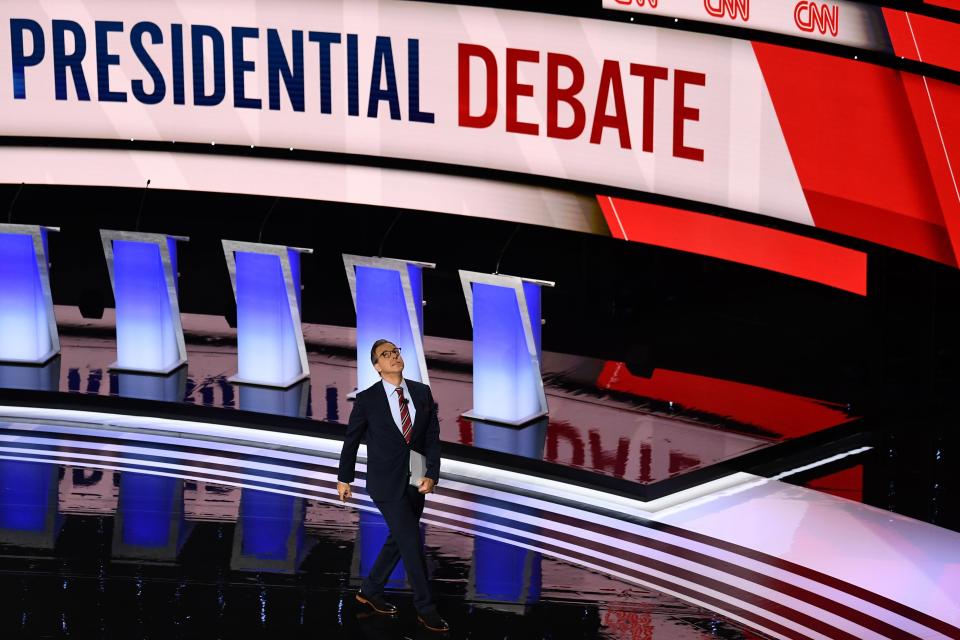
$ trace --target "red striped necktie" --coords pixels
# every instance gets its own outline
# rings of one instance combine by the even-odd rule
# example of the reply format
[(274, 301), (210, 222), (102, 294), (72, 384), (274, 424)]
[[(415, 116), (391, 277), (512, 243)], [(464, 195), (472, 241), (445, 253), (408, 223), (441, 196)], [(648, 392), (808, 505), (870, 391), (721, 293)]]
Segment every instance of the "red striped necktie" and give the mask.
[(406, 442), (409, 444), (411, 439), (412, 423), (409, 411), (402, 387), (397, 387), (396, 390), (398, 397), (402, 434)]

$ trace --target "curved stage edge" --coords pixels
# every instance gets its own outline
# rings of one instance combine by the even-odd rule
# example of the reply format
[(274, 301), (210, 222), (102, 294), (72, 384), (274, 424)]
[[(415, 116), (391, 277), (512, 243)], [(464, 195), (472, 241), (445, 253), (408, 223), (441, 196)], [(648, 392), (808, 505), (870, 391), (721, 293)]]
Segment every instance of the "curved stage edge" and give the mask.
[[(444, 457), (438, 491), (428, 499), (423, 520), (430, 525), (524, 548), (682, 599), (778, 638), (960, 638), (960, 534), (864, 505), (741, 471), (665, 497), (646, 502), (568, 481), (542, 477), (520, 469), (496, 468), (458, 454)], [(90, 410), (0, 404), (0, 458), (142, 473), (255, 489), (336, 504), (336, 475), (341, 442), (336, 425), (316, 425), (316, 435), (240, 424), (237, 412), (226, 413), (219, 422)], [(376, 511), (364, 490), (364, 451), (361, 447), (352, 509)]]

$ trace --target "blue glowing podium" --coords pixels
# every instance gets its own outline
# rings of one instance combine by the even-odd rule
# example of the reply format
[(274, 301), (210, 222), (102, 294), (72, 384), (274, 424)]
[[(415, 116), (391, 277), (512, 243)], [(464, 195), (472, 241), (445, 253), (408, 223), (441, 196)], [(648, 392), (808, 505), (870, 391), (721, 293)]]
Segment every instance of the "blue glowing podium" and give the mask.
[(59, 228), (30, 225), (0, 224), (0, 323), (0, 362), (27, 364), (43, 364), (59, 353), (60, 347), (50, 288), (47, 239), (47, 231), (59, 231)]
[(357, 347), (357, 389), (362, 391), (381, 379), (371, 363), (369, 355), (372, 344), (379, 338), (388, 339), (401, 348), (405, 363), (404, 378), (429, 384), (423, 342), (423, 292), (422, 277), (423, 269), (436, 267), (431, 263), (385, 258), (366, 257), (344, 254), (343, 259), (357, 315), (356, 343)]
[(237, 307), (238, 373), (230, 378), (231, 382), (281, 388), (287, 388), (310, 376), (301, 322), (300, 257), (301, 253), (312, 253), (311, 249), (224, 240), (222, 241)]
[(178, 302), (177, 253), (177, 241), (185, 241), (189, 238), (159, 234), (106, 230), (101, 230), (100, 234), (115, 300), (117, 361), (109, 367), (113, 370), (140, 373), (167, 374), (184, 365), (187, 358)]
[(526, 424), (547, 414), (548, 409), (541, 373), (541, 288), (555, 286), (552, 282), (502, 275), (460, 271), (460, 278), (473, 328), (473, 408), (463, 415), (467, 418), (517, 426)]

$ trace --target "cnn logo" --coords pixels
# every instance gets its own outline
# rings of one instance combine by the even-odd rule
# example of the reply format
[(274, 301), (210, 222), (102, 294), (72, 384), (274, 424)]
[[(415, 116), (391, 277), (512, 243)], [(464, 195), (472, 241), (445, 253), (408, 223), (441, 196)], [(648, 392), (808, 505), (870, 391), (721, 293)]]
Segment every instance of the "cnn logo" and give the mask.
[(635, 3), (637, 6), (642, 7), (647, 6), (653, 9), (657, 8), (659, 0), (615, 0), (616, 4), (626, 5), (630, 5)]
[(810, 33), (817, 31), (824, 36), (829, 32), (832, 36), (837, 37), (839, 25), (839, 7), (835, 5), (829, 5), (806, 0), (802, 0), (795, 5), (794, 16), (795, 23), (800, 30)]
[(735, 20), (739, 18), (745, 22), (749, 21), (750, 5), (748, 0), (704, 0), (704, 8), (710, 16), (717, 18), (729, 17), (731, 19)]

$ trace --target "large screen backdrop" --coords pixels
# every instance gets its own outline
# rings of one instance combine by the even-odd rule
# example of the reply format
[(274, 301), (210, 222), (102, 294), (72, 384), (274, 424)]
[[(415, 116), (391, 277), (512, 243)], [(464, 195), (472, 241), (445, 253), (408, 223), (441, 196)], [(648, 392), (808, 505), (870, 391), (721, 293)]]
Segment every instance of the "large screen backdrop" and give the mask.
[[(256, 2), (252, 0), (158, 1), (148, 7), (121, 1), (24, 0), (0, 5), (0, 68), (10, 75), (0, 85), (0, 134), (11, 139), (41, 137), (171, 142), (314, 151), (499, 170), (595, 185), (608, 233), (631, 240), (684, 245), (683, 237), (668, 241), (654, 237), (689, 201), (835, 231), (954, 265), (960, 226), (960, 157), (960, 92), (956, 85), (850, 59), (744, 40), (627, 23), (474, 7), (381, 0)], [(922, 58), (921, 43), (900, 12), (875, 12), (857, 24), (857, 34), (871, 46)], [(16, 151), (6, 148), (2, 180), (15, 181), (45, 156), (39, 152), (10, 167)], [(760, 237), (733, 233), (715, 254), (731, 259)], [(629, 192), (652, 194), (677, 207), (649, 207)], [(569, 210), (556, 224), (597, 231), (594, 222), (570, 224)], [(697, 233), (700, 217), (686, 217), (683, 236)], [(859, 274), (850, 284), (828, 283), (863, 294)], [(846, 254), (847, 266), (859, 273), (863, 260)], [(174, 166), (167, 177), (174, 182), (181, 168)], [(805, 261), (822, 259), (807, 250)], [(190, 184), (202, 189), (203, 176)], [(390, 205), (389, 190), (380, 199)]]

